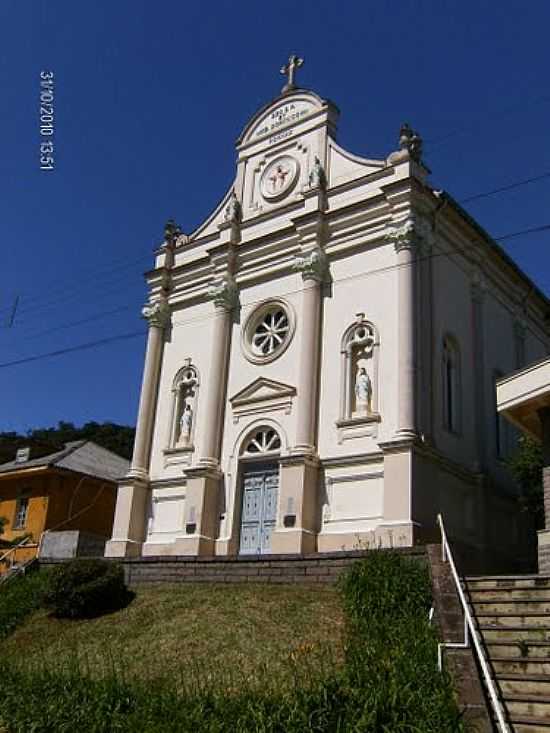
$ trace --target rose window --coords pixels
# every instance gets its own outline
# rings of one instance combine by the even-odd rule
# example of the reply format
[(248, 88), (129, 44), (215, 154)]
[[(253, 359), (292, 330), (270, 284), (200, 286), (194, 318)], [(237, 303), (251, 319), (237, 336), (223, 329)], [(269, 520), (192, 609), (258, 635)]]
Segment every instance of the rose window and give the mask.
[(258, 364), (267, 363), (279, 357), (286, 350), (292, 339), (295, 327), (295, 319), (294, 312), (289, 303), (277, 298), (259, 304), (248, 316), (243, 326), (241, 344), (245, 357), (253, 363)]
[(277, 309), (266, 312), (255, 328), (252, 337), (252, 349), (255, 354), (259, 356), (267, 356), (273, 354), (283, 343), (288, 335), (290, 327), (287, 315), (282, 309)]

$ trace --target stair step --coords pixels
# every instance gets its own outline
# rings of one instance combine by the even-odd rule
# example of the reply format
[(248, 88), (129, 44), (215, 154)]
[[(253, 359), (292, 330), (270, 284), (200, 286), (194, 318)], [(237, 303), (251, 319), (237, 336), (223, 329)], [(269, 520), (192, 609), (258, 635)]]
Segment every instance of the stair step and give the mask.
[(524, 673), (519, 674), (509, 673), (497, 675), (497, 681), (504, 699), (506, 700), (509, 694), (514, 695), (522, 694), (524, 695), (543, 696), (550, 699), (550, 676)]
[(518, 588), (514, 586), (508, 586), (504, 587), (484, 589), (472, 589), (468, 591), (471, 603), (484, 602), (509, 602), (517, 600), (520, 601), (550, 601), (550, 586), (538, 588), (534, 587), (522, 588)]
[(506, 627), (504, 628), (518, 627), (523, 628), (548, 627), (550, 621), (549, 614), (534, 612), (525, 612), (521, 613), (507, 612), (498, 613), (492, 612), (476, 612), (475, 613), (479, 625), (485, 627)]
[(538, 695), (529, 695), (508, 694), (504, 703), (510, 718), (527, 716), (539, 719), (545, 721), (550, 721), (550, 697), (546, 697)]
[(476, 615), (486, 615), (490, 614), (505, 615), (525, 615), (525, 614), (546, 616), (550, 615), (550, 600), (541, 600), (534, 598), (529, 599), (510, 599), (482, 601), (476, 601), (472, 599), (472, 605)]
[(514, 733), (548, 733), (550, 730), (550, 721), (547, 719), (545, 720), (541, 718), (530, 716), (511, 716), (510, 720)]
[(549, 675), (550, 680), (550, 658), (540, 660), (531, 658), (491, 657), (491, 663), (495, 674), (499, 679), (501, 675), (517, 674), (540, 675)]
[(469, 590), (492, 589), (500, 589), (506, 587), (512, 587), (517, 589), (524, 588), (546, 588), (550, 587), (550, 576), (532, 575), (523, 575), (519, 576), (485, 576), (465, 577), (464, 584)]
[(478, 627), (486, 644), (495, 641), (506, 641), (510, 643), (516, 642), (520, 640), (533, 641), (550, 641), (550, 626), (527, 626), (523, 625), (515, 626), (500, 626), (479, 624)]
[(520, 643), (517, 641), (512, 640), (510, 641), (495, 641), (484, 644), (488, 655), (491, 660), (498, 658), (517, 659), (531, 661), (550, 661), (550, 641), (527, 641)]

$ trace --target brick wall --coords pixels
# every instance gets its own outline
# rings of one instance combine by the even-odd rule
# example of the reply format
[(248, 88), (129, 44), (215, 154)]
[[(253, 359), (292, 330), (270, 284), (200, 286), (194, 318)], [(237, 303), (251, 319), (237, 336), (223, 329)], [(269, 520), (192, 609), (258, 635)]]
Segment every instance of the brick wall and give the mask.
[[(111, 561), (119, 562), (123, 565), (127, 584), (133, 586), (144, 583), (160, 583), (209, 582), (226, 583), (243, 582), (266, 583), (333, 583), (343, 571), (353, 563), (366, 555), (368, 551), (351, 551), (332, 553), (318, 553), (310, 555), (277, 555), (199, 558), (184, 556), (171, 556), (132, 558)], [(425, 562), (425, 547), (401, 549), (397, 551)], [(45, 566), (57, 563), (45, 558), (39, 562)]]

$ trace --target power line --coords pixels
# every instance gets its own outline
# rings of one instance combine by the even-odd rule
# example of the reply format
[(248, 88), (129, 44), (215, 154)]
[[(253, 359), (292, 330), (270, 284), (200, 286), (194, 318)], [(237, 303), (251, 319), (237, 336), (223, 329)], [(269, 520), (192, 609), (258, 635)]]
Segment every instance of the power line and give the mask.
[(23, 334), (26, 340), (35, 338), (46, 335), (50, 333), (85, 324), (97, 320), (99, 320), (105, 317), (129, 310), (133, 310), (134, 306), (132, 305), (127, 305), (107, 311), (104, 311), (79, 320), (70, 322), (41, 331), (29, 334), (25, 333)]
[(527, 234), (538, 233), (544, 231), (550, 230), (550, 224), (546, 224), (538, 227), (523, 230), (505, 235), (495, 238), (498, 241), (500, 241), (513, 238)]
[[(76, 287), (76, 292), (69, 293), (42, 304), (29, 308), (20, 308), (20, 313), (24, 316), (29, 313), (42, 312), (61, 303), (80, 298), (83, 288), (94, 284), (89, 280), (83, 284), (75, 285), (68, 290), (74, 290)], [(505, 186), (476, 194), (460, 200), (461, 204), (498, 194), (504, 192), (535, 182), (545, 179), (550, 178), (550, 172), (533, 177), (514, 182)], [(146, 256), (116, 268), (112, 268), (107, 271), (108, 275), (115, 269), (128, 269), (145, 259), (149, 260), (149, 256)], [(105, 284), (111, 286), (119, 282), (127, 280), (126, 276), (122, 275)], [(105, 289), (98, 290), (99, 294), (118, 292), (118, 287)], [(35, 296), (34, 301), (39, 300), (42, 296)], [(504, 239), (506, 236), (495, 239)], [(514, 234), (507, 237), (517, 236)], [(25, 318), (23, 322), (29, 320)]]
[(478, 118), (476, 121), (467, 123), (434, 140), (427, 139), (423, 142), (429, 147), (440, 145), (455, 137), (473, 132), (484, 124), (498, 116), (499, 120), (504, 116), (515, 110), (516, 108), (520, 107), (524, 108), (528, 106), (545, 102), (550, 100), (550, 95), (545, 94), (526, 101), (522, 100), (506, 107), (500, 112), (493, 115), (486, 115), (485, 118)]
[(488, 191), (476, 194), (463, 199), (459, 200), (460, 204), (466, 203), (508, 191), (543, 179), (550, 178), (550, 172), (548, 172), (532, 178), (526, 179), (512, 183), (506, 186), (501, 187)]
[(26, 357), (8, 362), (1, 363), (0, 368), (5, 368), (62, 355), (92, 348), (97, 346), (146, 335), (147, 331), (141, 331), (133, 332), (114, 336), (77, 345), (42, 354)]
[[(2, 363), (0, 363), (0, 369), (72, 353), (102, 345), (139, 336), (146, 335), (147, 331), (139, 331), (105, 338), (49, 352)], [(336, 284), (356, 279), (363, 279), (375, 275), (406, 267), (410, 267), (412, 263), (392, 264), (363, 273), (359, 273), (331, 280), (331, 284)], [(443, 256), (449, 256), (455, 254), (461, 254), (477, 246), (476, 241), (460, 247), (451, 247), (447, 250), (418, 257), (415, 262), (420, 262)], [(511, 238), (516, 236), (550, 230), (550, 223), (538, 227), (500, 236), (494, 239), (501, 240)], [(171, 327), (179, 327), (193, 323), (210, 320), (214, 314), (206, 315), (174, 322)], [(279, 294), (284, 296), (302, 292), (302, 287)], [(263, 299), (247, 302), (244, 307), (248, 308), (261, 303)]]

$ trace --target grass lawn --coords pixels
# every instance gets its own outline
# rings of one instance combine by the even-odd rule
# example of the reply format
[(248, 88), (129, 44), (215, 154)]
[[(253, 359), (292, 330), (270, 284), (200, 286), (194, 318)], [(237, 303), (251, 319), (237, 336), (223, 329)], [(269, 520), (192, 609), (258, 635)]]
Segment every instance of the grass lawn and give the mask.
[[(329, 668), (342, 662), (343, 612), (338, 592), (332, 587), (248, 584), (196, 584), (137, 586), (135, 599), (123, 610), (91, 620), (57, 620), (43, 610), (37, 611), (0, 644), (0, 654), (3, 659), (16, 659), (30, 669), (66, 670), (77, 663), (80, 671), (98, 677), (115, 670), (126, 679), (171, 677), (177, 687), (233, 680), (236, 686), (245, 679), (250, 684), (287, 689), (295, 683), (296, 668), (301, 665)], [(299, 664), (289, 664), (290, 659)]]

